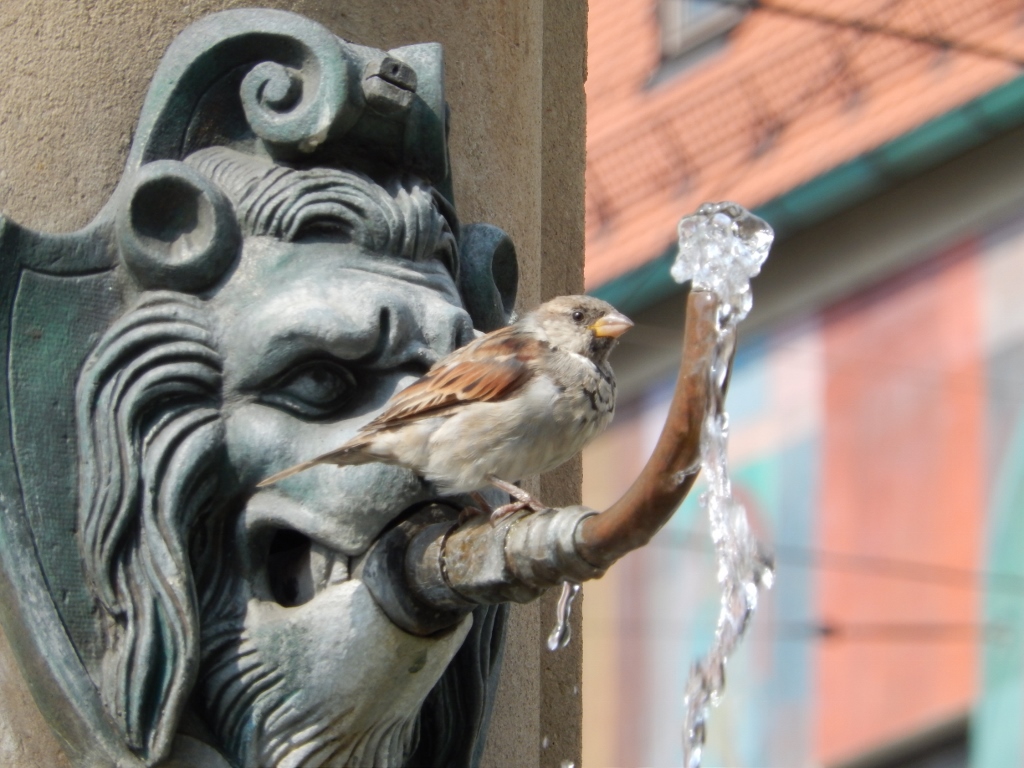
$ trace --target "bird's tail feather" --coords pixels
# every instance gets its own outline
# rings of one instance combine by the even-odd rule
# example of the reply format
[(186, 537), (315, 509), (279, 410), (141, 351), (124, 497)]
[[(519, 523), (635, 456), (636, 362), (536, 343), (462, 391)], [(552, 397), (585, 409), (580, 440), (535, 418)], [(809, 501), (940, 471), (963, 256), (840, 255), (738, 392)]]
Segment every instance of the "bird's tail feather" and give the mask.
[(264, 479), (257, 484), (258, 488), (266, 487), (318, 465), (323, 464), (333, 464), (341, 466), (366, 463), (375, 460), (362, 452), (366, 444), (361, 441), (357, 443), (351, 443), (333, 451), (321, 455), (313, 459), (293, 466)]

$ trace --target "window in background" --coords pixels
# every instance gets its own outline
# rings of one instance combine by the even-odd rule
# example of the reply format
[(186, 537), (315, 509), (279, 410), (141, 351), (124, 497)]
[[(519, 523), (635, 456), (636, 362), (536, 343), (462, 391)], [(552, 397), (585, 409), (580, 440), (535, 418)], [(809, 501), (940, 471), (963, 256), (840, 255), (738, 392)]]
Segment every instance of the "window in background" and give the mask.
[(659, 0), (659, 20), (661, 32), (662, 60), (667, 63), (685, 59), (689, 63), (693, 54), (701, 53), (722, 42), (727, 33), (741, 21), (748, 6), (741, 0)]

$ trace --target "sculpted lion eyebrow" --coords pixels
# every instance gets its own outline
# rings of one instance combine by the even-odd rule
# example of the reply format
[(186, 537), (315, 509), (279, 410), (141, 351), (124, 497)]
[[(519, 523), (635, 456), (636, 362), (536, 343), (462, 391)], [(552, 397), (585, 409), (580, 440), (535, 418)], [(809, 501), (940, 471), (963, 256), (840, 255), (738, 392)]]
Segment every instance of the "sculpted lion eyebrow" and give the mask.
[(263, 327), (265, 332), (256, 348), (240, 359), (231, 379), (239, 389), (254, 390), (267, 386), (298, 365), (315, 358), (326, 358), (348, 367), (354, 366), (366, 370), (388, 370), (410, 365), (422, 373), (436, 360), (437, 355), (418, 335), (408, 332), (417, 322), (414, 317), (385, 306), (378, 309), (375, 321), (353, 326), (349, 318), (339, 315), (332, 319), (321, 313), (305, 318), (290, 318), (276, 327)]
[(387, 333), (378, 333), (371, 339), (357, 337), (353, 335), (346, 338), (341, 333), (326, 337), (315, 328), (298, 325), (285, 329), (268, 337), (253, 360), (249, 372), (241, 377), (247, 386), (261, 386), (278, 378), (296, 365), (314, 358), (327, 358), (346, 365), (356, 364), (371, 367), (374, 361), (380, 358), (388, 342)]

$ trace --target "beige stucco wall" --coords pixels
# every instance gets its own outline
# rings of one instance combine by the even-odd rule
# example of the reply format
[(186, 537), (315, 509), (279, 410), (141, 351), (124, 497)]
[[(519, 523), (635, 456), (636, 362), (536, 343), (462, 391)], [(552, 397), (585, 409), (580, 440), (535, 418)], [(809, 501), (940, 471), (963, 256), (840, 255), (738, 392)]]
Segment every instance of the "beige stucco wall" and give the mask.
[[(312, 17), (346, 39), (386, 49), (415, 42), (440, 41), (446, 49), (448, 99), (452, 109), (451, 151), (458, 208), (463, 221), (488, 221), (505, 229), (517, 244), (521, 267), (520, 304), (528, 308), (546, 297), (582, 289), (586, 3), (549, 0), (344, 0), (264, 3)], [(0, 70), (5, 73), (0, 109), (0, 209), (16, 221), (44, 231), (71, 231), (84, 225), (99, 211), (120, 177), (142, 100), (160, 56), (178, 31), (209, 12), (253, 3), (214, 0), (98, 0), (67, 2), (24, 0), (0, 4)], [(580, 760), (580, 650), (578, 613), (574, 645), (556, 655), (542, 648), (553, 618), (553, 595), (534, 604), (515, 608), (502, 682), (484, 764), (493, 768), (544, 767)], [(35, 710), (5, 642), (0, 637), (0, 765), (63, 765), (60, 748)], [(580, 475), (578, 463), (542, 480), (541, 491), (551, 504), (578, 501)]]

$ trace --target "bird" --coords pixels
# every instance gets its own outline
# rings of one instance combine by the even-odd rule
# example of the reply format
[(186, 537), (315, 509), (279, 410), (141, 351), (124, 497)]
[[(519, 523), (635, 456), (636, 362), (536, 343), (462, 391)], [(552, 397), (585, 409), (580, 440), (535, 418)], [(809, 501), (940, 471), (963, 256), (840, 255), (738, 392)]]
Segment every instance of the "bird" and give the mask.
[(481, 336), (437, 361), (425, 375), (391, 397), (380, 413), (340, 447), (272, 475), (257, 485), (264, 488), (320, 464), (349, 465), (381, 463), (407, 468), (431, 484), (441, 494), (470, 494), (484, 509), (488, 508), (479, 491), (493, 485), (516, 500), (490, 511), (492, 523), (518, 510), (540, 511), (547, 508), (511, 481), (550, 471), (574, 456), (606, 428), (614, 413), (616, 385), (608, 357), (621, 335), (634, 325), (632, 321), (605, 301), (585, 295), (566, 295), (545, 302), (510, 325)]

